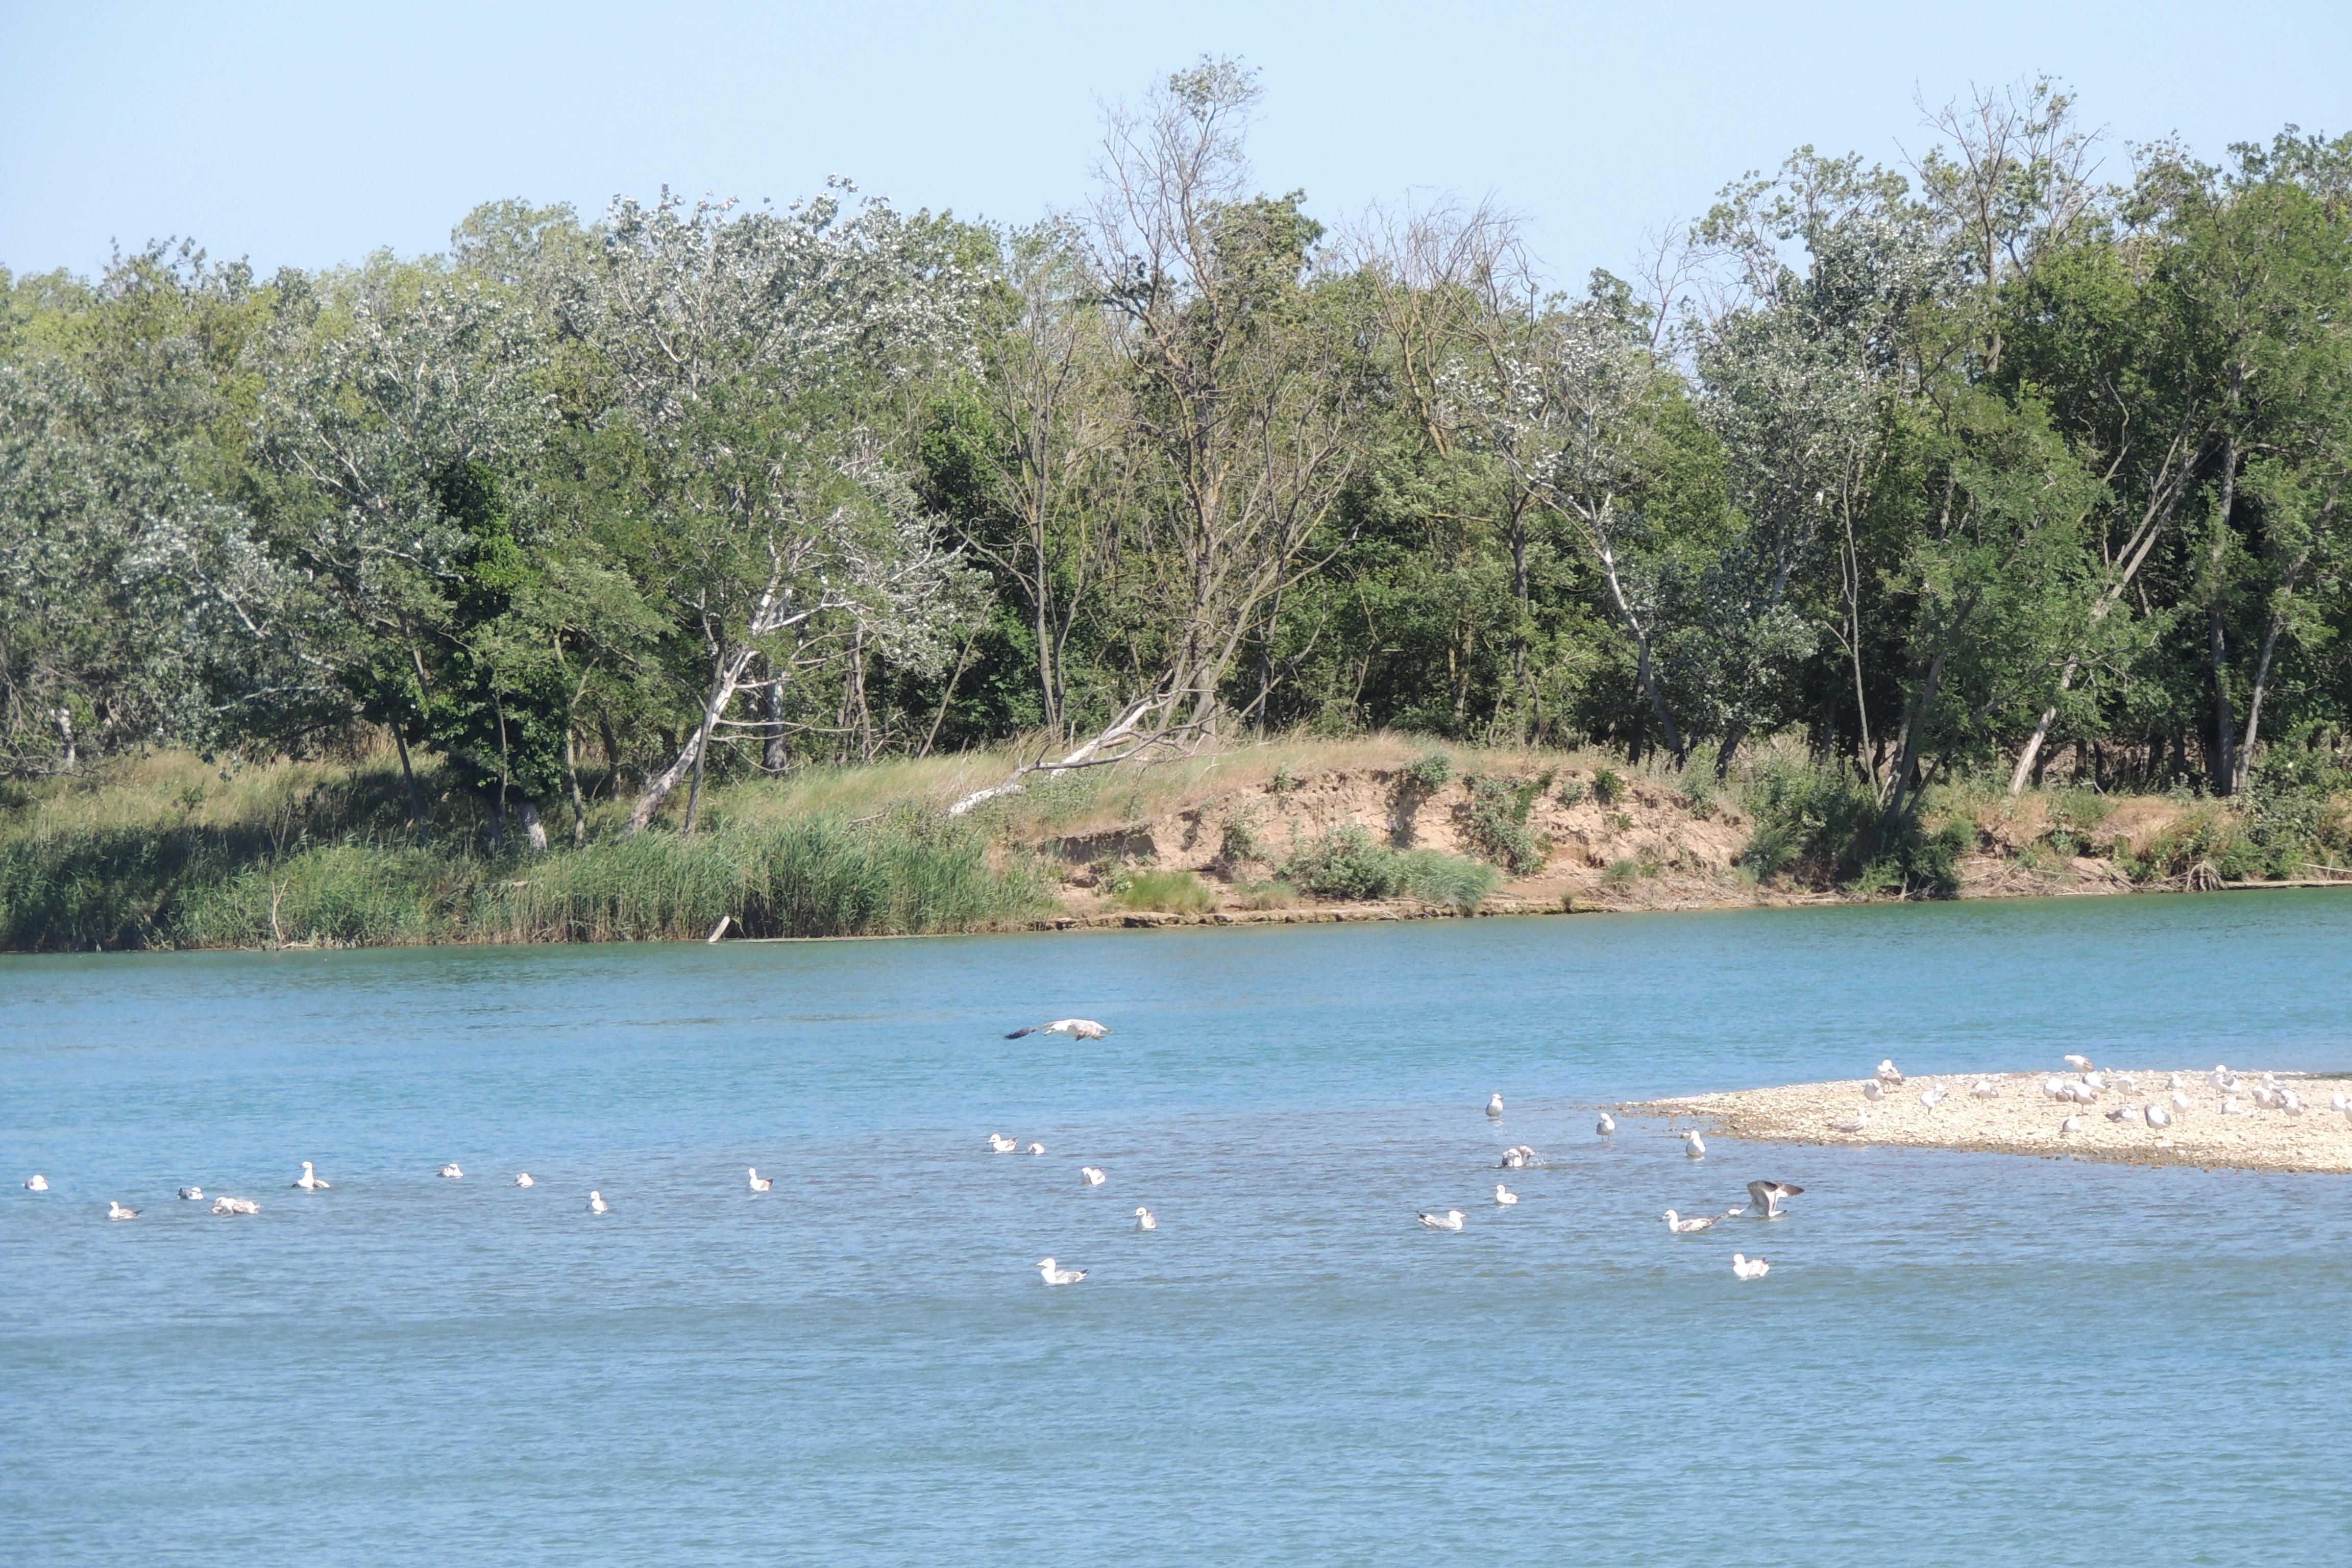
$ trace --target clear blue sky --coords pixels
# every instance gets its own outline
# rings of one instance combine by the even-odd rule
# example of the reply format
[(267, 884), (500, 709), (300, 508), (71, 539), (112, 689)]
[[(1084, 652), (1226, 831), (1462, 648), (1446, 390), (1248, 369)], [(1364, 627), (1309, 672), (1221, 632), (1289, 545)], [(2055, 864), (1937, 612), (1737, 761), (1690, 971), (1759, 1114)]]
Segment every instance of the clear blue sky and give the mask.
[(2176, 132), (2208, 155), (2293, 122), (2336, 133), (2352, 127), (2352, 0), (2240, 0), (2236, 5), (1992, 0), (1914, 8), (1887, 4), (1195, 5), (1165, 7), (691, 0), (656, 5), (445, 3), (76, 5), (0, 0), (0, 266), (95, 269), (114, 241), (178, 234), (267, 268), (355, 260), (374, 247), (433, 250), (476, 202), (510, 195), (600, 211), (614, 192), (793, 197), (838, 171), (902, 204), (1020, 220), (1084, 195), (1103, 101), (1124, 98), (1205, 51), (1240, 54), (1261, 68), (1268, 100), (1255, 159), (1268, 189), (1303, 188), (1326, 221), (1418, 190), (1494, 196), (1525, 215), (1543, 255), (1562, 278), (1629, 263), (1647, 230), (1701, 211), (1722, 183), (1803, 142), (1892, 160), (1924, 140), (1916, 106), (2040, 71), (2064, 79), (2111, 138), (2109, 170), (2127, 168), (2126, 143)]

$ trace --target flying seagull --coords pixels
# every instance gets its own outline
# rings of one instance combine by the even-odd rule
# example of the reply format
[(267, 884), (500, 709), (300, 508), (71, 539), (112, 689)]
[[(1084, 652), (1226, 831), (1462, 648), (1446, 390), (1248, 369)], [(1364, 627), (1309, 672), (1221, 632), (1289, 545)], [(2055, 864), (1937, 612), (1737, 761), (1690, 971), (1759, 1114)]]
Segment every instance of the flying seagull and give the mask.
[(1048, 1257), (1040, 1260), (1038, 1265), (1044, 1283), (1049, 1286), (1075, 1284), (1086, 1279), (1089, 1270), (1059, 1268), (1055, 1258)]
[(1101, 1023), (1081, 1018), (1065, 1018), (1009, 1032), (1004, 1038), (1015, 1039), (1037, 1033), (1064, 1036), (1078, 1039), (1098, 1040), (1108, 1037), (1112, 1031)]
[(1775, 1181), (1755, 1180), (1746, 1184), (1750, 1197), (1752, 1210), (1759, 1211), (1757, 1217), (1769, 1219), (1780, 1216), (1784, 1200), (1801, 1194), (1804, 1189), (1789, 1184)]

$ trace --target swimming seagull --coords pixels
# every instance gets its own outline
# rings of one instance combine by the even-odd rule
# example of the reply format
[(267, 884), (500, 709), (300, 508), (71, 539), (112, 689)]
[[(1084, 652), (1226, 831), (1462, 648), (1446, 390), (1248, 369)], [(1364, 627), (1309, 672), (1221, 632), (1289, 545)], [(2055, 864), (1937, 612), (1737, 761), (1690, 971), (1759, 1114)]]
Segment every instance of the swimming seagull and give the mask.
[(108, 1216), (109, 1220), (126, 1220), (139, 1217), (140, 1211), (123, 1206), (118, 1201), (110, 1200)]
[(1735, 1252), (1732, 1264), (1733, 1272), (1738, 1279), (1746, 1280), (1761, 1278), (1769, 1272), (1769, 1260), (1760, 1257), (1751, 1260), (1745, 1258), (1742, 1254)]
[(1876, 1081), (1888, 1085), (1901, 1085), (1905, 1080), (1905, 1076), (1897, 1069), (1890, 1058), (1882, 1059), (1874, 1073)]
[(1722, 1220), (1741, 1211), (1735, 1210), (1724, 1215), (1707, 1215), (1685, 1218), (1679, 1215), (1676, 1210), (1669, 1208), (1663, 1216), (1671, 1234), (1695, 1234), (1711, 1228)]
[(202, 1201), (205, 1195), (200, 1185), (184, 1186), (177, 1190), (177, 1194), (181, 1199), (188, 1201)]
[(1465, 1216), (1462, 1211), (1450, 1209), (1440, 1215), (1423, 1211), (1419, 1213), (1417, 1216), (1423, 1227), (1458, 1232), (1464, 1228)]
[(1018, 1141), (992, 1132), (988, 1137), (988, 1145), (992, 1152), (1000, 1153), (1015, 1152), (1019, 1147)]
[(750, 1190), (756, 1193), (769, 1192), (772, 1187), (772, 1179), (761, 1177), (755, 1167), (747, 1167)]
[(1499, 1183), (1495, 1186), (1496, 1201), (1498, 1206), (1516, 1205), (1519, 1201), (1517, 1194), (1509, 1192), (1504, 1184)]
[(1156, 1230), (1157, 1226), (1156, 1217), (1148, 1206), (1139, 1205), (1134, 1212), (1137, 1221), (1137, 1228), (1141, 1231)]
[(436, 1173), (437, 1176), (446, 1179), (462, 1179), (464, 1173), (457, 1163), (451, 1163), (441, 1167)]
[(302, 1175), (291, 1185), (305, 1191), (326, 1190), (332, 1184), (317, 1177), (311, 1162), (305, 1161), (301, 1163)]
[(1596, 1134), (1604, 1137), (1612, 1135), (1616, 1129), (1616, 1123), (1612, 1116), (1604, 1111), (1601, 1115), (1595, 1128)]
[(1045, 1147), (1040, 1142), (1033, 1142), (1028, 1148), (1028, 1152), (1034, 1156), (1043, 1156), (1046, 1152)]
[(1858, 1108), (1849, 1119), (1832, 1125), (1832, 1130), (1843, 1133), (1860, 1133), (1865, 1130), (1867, 1123), (1867, 1110)]
[(1693, 1160), (1704, 1159), (1706, 1152), (1706, 1146), (1698, 1131), (1693, 1129), (1681, 1130), (1677, 1135), (1686, 1142), (1686, 1157)]
[(255, 1201), (225, 1195), (218, 1197), (212, 1206), (211, 1212), (216, 1215), (255, 1215), (259, 1212), (259, 1205)]
[(37, 1173), (22, 1183), (25, 1188), (35, 1193), (49, 1191), (49, 1185), (44, 1174)]
[(1090, 1166), (1081, 1166), (1080, 1173), (1083, 1183), (1089, 1187), (1103, 1184), (1106, 1179), (1106, 1174), (1100, 1168)]
[(1064, 1036), (1076, 1039), (1097, 1040), (1107, 1037), (1111, 1032), (1109, 1028), (1095, 1021), (1079, 1018), (1064, 1018), (1043, 1025), (1016, 1029), (1003, 1036), (1008, 1039), (1015, 1039), (1037, 1033)]
[(1780, 1217), (1784, 1200), (1801, 1194), (1804, 1189), (1781, 1182), (1757, 1180), (1748, 1182), (1747, 1188), (1751, 1199), (1751, 1209), (1761, 1209), (1756, 1217), (1769, 1219)]
[(528, 1188), (535, 1184), (532, 1177), (528, 1172), (518, 1173), (512, 1184), (518, 1187)]
[(1038, 1266), (1044, 1282), (1049, 1286), (1075, 1284), (1086, 1279), (1089, 1270), (1059, 1268), (1055, 1258), (1049, 1257), (1040, 1260)]
[(1486, 1113), (1488, 1117), (1499, 1119), (1504, 1113), (1504, 1100), (1499, 1092), (1494, 1092), (1486, 1107)]
[(611, 1212), (610, 1207), (602, 1197), (600, 1191), (592, 1190), (589, 1195), (589, 1212), (595, 1215), (603, 1215)]

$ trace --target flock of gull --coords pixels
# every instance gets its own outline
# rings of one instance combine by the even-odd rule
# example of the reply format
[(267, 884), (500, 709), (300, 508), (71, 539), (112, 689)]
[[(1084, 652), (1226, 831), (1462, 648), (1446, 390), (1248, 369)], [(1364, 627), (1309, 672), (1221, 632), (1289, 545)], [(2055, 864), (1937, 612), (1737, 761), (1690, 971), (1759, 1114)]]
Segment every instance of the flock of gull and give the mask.
[[(2111, 1091), (2125, 1098), (2102, 1114), (2111, 1122), (2137, 1124), (2161, 1131), (2190, 1110), (2187, 1077), (2178, 1071), (2167, 1074), (2164, 1085), (2141, 1103), (2138, 1076), (2126, 1072), (2107, 1073), (2079, 1054), (2063, 1057), (2071, 1074), (2046, 1076), (2040, 1087), (2044, 1098), (2055, 1102), (2088, 1109)], [(2307, 1109), (2294, 1089), (2281, 1083), (2274, 1073), (2264, 1071), (2256, 1084), (2245, 1085), (2246, 1096), (2257, 1107), (2300, 1117)], [(2236, 1093), (2244, 1081), (2224, 1065), (2217, 1064), (2209, 1077), (2215, 1089), (2224, 1093), (2220, 1114), (2239, 1115), (2248, 1112)], [(1889, 1058), (1883, 1060), (1862, 1089), (1865, 1100), (1877, 1102), (1907, 1080)], [(1834, 1131), (1861, 1133), (1868, 1127), (1868, 1107), (1864, 1105), (1832, 1125)], [(1979, 1100), (1999, 1098), (2003, 1091), (1998, 1080), (1981, 1077), (1967, 1092)], [(1948, 1095), (1943, 1084), (1931, 1083), (1916, 1096), (1931, 1111)], [(2083, 1131), (2082, 1110), (2067, 1112), (2057, 1128), (2061, 1137)], [(2352, 1118), (2352, 1097), (2339, 1091), (2331, 1095), (2330, 1110)]]

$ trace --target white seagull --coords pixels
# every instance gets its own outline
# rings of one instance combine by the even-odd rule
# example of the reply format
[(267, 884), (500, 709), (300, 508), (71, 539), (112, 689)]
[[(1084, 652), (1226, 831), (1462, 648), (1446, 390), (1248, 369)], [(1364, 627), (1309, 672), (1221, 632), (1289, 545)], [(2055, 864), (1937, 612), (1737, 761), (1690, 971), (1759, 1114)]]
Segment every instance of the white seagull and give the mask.
[(1849, 1119), (1832, 1124), (1832, 1130), (1843, 1133), (1859, 1133), (1864, 1131), (1867, 1125), (1867, 1109), (1857, 1108)]
[(2185, 1081), (2182, 1074), (2176, 1071), (2169, 1073), (2168, 1086), (2170, 1090), (2179, 1091), (2185, 1088)]
[(302, 1174), (292, 1185), (297, 1188), (307, 1191), (326, 1190), (332, 1184), (317, 1177), (311, 1162), (304, 1161), (301, 1164)]
[(1040, 1260), (1038, 1265), (1044, 1283), (1050, 1286), (1076, 1284), (1087, 1278), (1088, 1271), (1085, 1269), (1066, 1269), (1058, 1268), (1055, 1258), (1048, 1257)]
[(259, 1205), (255, 1201), (226, 1195), (218, 1196), (210, 1211), (216, 1215), (255, 1215), (259, 1212)]
[(1784, 1200), (1801, 1194), (1804, 1189), (1781, 1182), (1757, 1180), (1748, 1182), (1747, 1188), (1751, 1199), (1751, 1211), (1761, 1210), (1755, 1217), (1769, 1219), (1780, 1217)]
[(2170, 1125), (2173, 1120), (2172, 1112), (2162, 1105), (2152, 1102), (2146, 1109), (2144, 1114), (2146, 1124), (2152, 1128), (2159, 1128)]
[(1457, 1232), (1464, 1228), (1465, 1216), (1462, 1211), (1450, 1209), (1441, 1215), (1424, 1211), (1418, 1214), (1419, 1222), (1425, 1227)]
[(2184, 1111), (2189, 1108), (2189, 1102), (2186, 1094), (2177, 1089), (2169, 1096), (2174, 1110)]
[(464, 1174), (461, 1168), (454, 1162), (438, 1169), (436, 1176), (446, 1179), (461, 1179)]
[(1018, 1141), (992, 1132), (988, 1137), (987, 1142), (992, 1151), (998, 1153), (1013, 1152), (1019, 1148)]
[(1874, 1071), (1875, 1080), (1887, 1085), (1901, 1085), (1905, 1080), (1905, 1075), (1897, 1069), (1890, 1058), (1883, 1059)]
[(1106, 1174), (1100, 1168), (1090, 1166), (1081, 1166), (1080, 1173), (1083, 1184), (1090, 1187), (1103, 1184), (1106, 1179)]
[(1876, 1079), (1864, 1081), (1862, 1091), (1867, 1100), (1877, 1101), (1883, 1099), (1885, 1094), (1885, 1088)]
[(45, 1175), (37, 1173), (22, 1183), (26, 1189), (34, 1192), (46, 1192), (49, 1190), (49, 1184)]
[(1991, 1079), (1981, 1079), (1969, 1090), (1971, 1097), (1980, 1099), (1998, 1098), (2001, 1092), (1999, 1087)]
[(1043, 1156), (1046, 1152), (1045, 1147), (1040, 1142), (1033, 1142), (1028, 1148), (1028, 1152), (1034, 1156)]
[(1156, 1217), (1148, 1206), (1139, 1205), (1134, 1211), (1138, 1229), (1143, 1231), (1156, 1230), (1157, 1226)]
[(2129, 1104), (2124, 1104), (2106, 1113), (2106, 1119), (2112, 1121), (2119, 1122), (2140, 1120), (2140, 1113), (2138, 1108)]
[(177, 1194), (181, 1199), (188, 1201), (203, 1201), (205, 1194), (200, 1185), (184, 1186), (177, 1190)]
[(1486, 1107), (1486, 1114), (1491, 1118), (1500, 1118), (1504, 1113), (1504, 1100), (1499, 1092), (1494, 1092)]
[(2234, 1095), (2226, 1096), (2221, 1109), (2221, 1114), (2244, 1114), (2244, 1110)]
[(1741, 1280), (1759, 1279), (1766, 1275), (1769, 1268), (1769, 1260), (1760, 1257), (1751, 1260), (1735, 1251), (1732, 1262), (1732, 1268), (1736, 1278)]
[(771, 1191), (772, 1187), (772, 1179), (761, 1177), (754, 1167), (747, 1167), (750, 1190), (756, 1193), (763, 1193)]
[(1496, 1186), (1496, 1201), (1498, 1206), (1516, 1205), (1519, 1201), (1518, 1195), (1508, 1191), (1505, 1184), (1497, 1183)]
[(1612, 1135), (1616, 1129), (1616, 1124), (1612, 1117), (1604, 1111), (1600, 1117), (1595, 1128), (1596, 1134), (1604, 1137)]
[(610, 1207), (602, 1197), (600, 1191), (592, 1190), (589, 1195), (589, 1212), (595, 1215), (603, 1215), (611, 1212)]
[(1045, 1024), (1014, 1030), (1004, 1035), (1006, 1039), (1016, 1039), (1034, 1034), (1059, 1035), (1077, 1039), (1099, 1040), (1108, 1037), (1112, 1031), (1101, 1023), (1081, 1018), (1064, 1018)]
[(2065, 1081), (2054, 1077), (2044, 1078), (2042, 1090), (2046, 1098), (2056, 1100), (2067, 1098)]
[(1919, 1102), (1931, 1110), (1936, 1108), (1948, 1093), (1942, 1086), (1937, 1084), (1923, 1091), (1918, 1097)]
[(140, 1211), (126, 1207), (114, 1200), (110, 1200), (110, 1206), (107, 1217), (110, 1220), (126, 1220), (139, 1217)]
[(517, 1173), (512, 1184), (518, 1187), (528, 1188), (535, 1184), (532, 1177), (528, 1172)]
[(1694, 1161), (1705, 1158), (1706, 1145), (1698, 1131), (1693, 1128), (1680, 1131), (1677, 1135), (1685, 1141), (1686, 1156)]
[(2062, 1058), (2078, 1073), (2089, 1072), (2093, 1068), (2093, 1064), (2088, 1058), (2079, 1055), (2068, 1054)]
[(2071, 1134), (2081, 1131), (2083, 1123), (2081, 1114), (2077, 1112), (2069, 1114), (2062, 1122), (2060, 1131), (2062, 1134)]
[(1684, 1218), (1672, 1207), (1662, 1215), (1671, 1234), (1695, 1234), (1712, 1227), (1729, 1215), (1709, 1215)]

